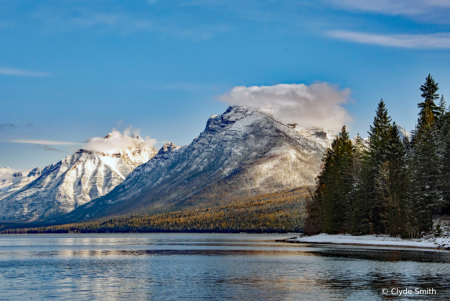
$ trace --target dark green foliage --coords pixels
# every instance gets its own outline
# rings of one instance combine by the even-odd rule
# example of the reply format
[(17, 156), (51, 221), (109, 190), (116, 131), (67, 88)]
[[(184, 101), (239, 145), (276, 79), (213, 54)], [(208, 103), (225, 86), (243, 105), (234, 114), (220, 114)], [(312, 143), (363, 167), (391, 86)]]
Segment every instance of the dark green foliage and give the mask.
[(318, 223), (312, 224), (311, 221), (316, 220), (320, 213), (323, 223), (323, 230), (327, 233), (332, 233), (347, 232), (351, 230), (351, 209), (353, 205), (352, 193), (354, 181), (352, 174), (355, 153), (355, 149), (344, 126), (338, 136), (333, 142), (331, 148), (327, 150), (323, 160), (324, 166), (322, 172), (318, 177), (318, 186), (315, 194), (315, 198), (307, 209), (311, 217), (307, 222), (308, 229), (315, 229), (309, 232), (316, 232)]
[(400, 138), (398, 129), (394, 121), (389, 133), (389, 138), (386, 151), (386, 160), (380, 168), (380, 181), (382, 185), (381, 189), (383, 193), (382, 198), (385, 214), (382, 219), (385, 232), (393, 236), (396, 236), (402, 233), (402, 228), (405, 222), (406, 217), (405, 215), (407, 194), (409, 187), (407, 172), (406, 149)]
[(445, 101), (442, 96), (440, 105), (441, 115), (437, 122), (436, 129), (438, 131), (437, 140), (438, 157), (440, 170), (438, 181), (439, 189), (441, 193), (440, 212), (442, 214), (450, 214), (450, 113), (446, 110), (445, 105)]
[(378, 105), (375, 118), (372, 126), (370, 126), (369, 135), (369, 145), (366, 158), (368, 167), (365, 191), (365, 197), (371, 200), (370, 209), (370, 221), (371, 223), (370, 232), (375, 233), (382, 233), (386, 232), (386, 227), (385, 223), (382, 219), (386, 214), (386, 207), (384, 204), (385, 200), (383, 199), (384, 195), (381, 185), (383, 175), (382, 170), (387, 159), (387, 148), (392, 127), (391, 123), (391, 119), (386, 108), (384, 101), (381, 99)]
[(317, 180), (318, 186), (310, 210), (321, 214), (315, 214), (315, 233), (321, 232), (316, 227), (321, 224), (317, 219), (322, 217), (322, 231), (328, 233), (350, 232), (354, 234), (387, 234), (409, 238), (416, 238), (431, 230), (433, 225), (433, 215), (450, 214), (450, 114), (447, 110), (443, 96), (438, 106), (434, 103), (438, 98), (438, 85), (429, 74), (420, 89), (424, 100), (418, 104), (420, 110), (418, 124), (413, 133), (411, 141), (406, 137), (402, 139), (398, 128), (391, 120), (383, 100), (379, 102), (373, 124), (368, 132), (369, 140), (367, 145), (358, 135), (353, 146), (344, 128), (325, 155), (323, 169)]
[(424, 101), (419, 103), (418, 106), (420, 109), (418, 123), (413, 140), (420, 137), (425, 129), (430, 129), (435, 121), (440, 116), (441, 112), (440, 108), (436, 105), (434, 101), (439, 99), (439, 94), (435, 93), (439, 90), (438, 84), (434, 81), (433, 77), (429, 74), (424, 83), (420, 88), (422, 92), (421, 96), (424, 98)]
[(308, 235), (313, 235), (321, 233), (323, 228), (323, 222), (321, 204), (318, 203), (320, 199), (316, 197), (317, 192), (310, 192), (310, 198), (308, 198), (306, 202), (306, 206), (307, 216), (305, 222), (304, 233)]

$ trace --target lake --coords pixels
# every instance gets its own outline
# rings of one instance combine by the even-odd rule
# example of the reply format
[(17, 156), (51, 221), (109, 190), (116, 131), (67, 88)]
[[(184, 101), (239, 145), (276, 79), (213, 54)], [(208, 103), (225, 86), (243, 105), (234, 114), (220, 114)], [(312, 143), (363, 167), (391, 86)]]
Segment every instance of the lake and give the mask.
[[(125, 299), (166, 300), (220, 299), (233, 300), (379, 300), (388, 299), (437, 300), (450, 299), (450, 251), (347, 246), (276, 243), (275, 239), (286, 238), (293, 235), (210, 234), (42, 234), (38, 235), (0, 235), (0, 300), (41, 300), (45, 299), (66, 300), (121, 300)], [(416, 294), (415, 288), (423, 290)], [(407, 294), (399, 297), (401, 291)]]

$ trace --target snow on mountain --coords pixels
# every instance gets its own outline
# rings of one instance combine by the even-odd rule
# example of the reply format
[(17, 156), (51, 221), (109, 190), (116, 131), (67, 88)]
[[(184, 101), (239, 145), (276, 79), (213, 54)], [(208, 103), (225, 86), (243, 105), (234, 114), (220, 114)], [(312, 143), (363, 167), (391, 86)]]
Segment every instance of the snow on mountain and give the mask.
[(224, 114), (211, 116), (207, 122), (205, 130), (189, 145), (181, 147), (168, 143), (151, 160), (137, 168), (119, 185), (110, 193), (83, 206), (63, 217), (65, 221), (74, 221), (129, 212), (155, 212), (190, 206), (200, 206), (213, 200), (220, 202), (233, 198), (270, 192), (314, 184), (320, 169), (322, 156), (331, 143), (335, 136), (331, 131), (318, 129), (306, 129), (295, 124), (284, 124), (262, 110), (244, 106), (230, 106)]
[(31, 170), (30, 169), (18, 170), (12, 169), (8, 167), (4, 168), (5, 167), (0, 167), (0, 200), (5, 198), (15, 192), (19, 190), (33, 181), (40, 176), (41, 169), (37, 167)]
[(400, 138), (403, 142), (403, 140), (405, 137), (409, 139), (410, 141), (411, 137), (411, 134), (404, 129), (404, 128), (399, 125), (396, 125), (399, 133)]
[[(82, 149), (58, 162), (47, 166), (42, 171), (34, 169), (29, 173), (30, 179), (35, 178), (19, 190), (12, 193), (7, 197), (0, 201), (0, 221), (29, 221), (40, 220), (44, 218), (70, 212), (76, 208), (106, 194), (123, 181), (135, 168), (151, 159), (157, 153), (155, 148), (137, 144), (136, 146), (125, 148), (113, 153), (107, 153)], [(106, 135), (105, 139), (110, 138)]]
[[(404, 128), (399, 125), (396, 125), (397, 128), (399, 133), (400, 140), (403, 141), (403, 140), (406, 136), (410, 141), (411, 137), (411, 134), (404, 129)], [(367, 148), (369, 147), (370, 139), (371, 138), (365, 137), (367, 138), (363, 138), (363, 142), (365, 147)], [(355, 136), (352, 140), (353, 143), (355, 144), (357, 136)]]

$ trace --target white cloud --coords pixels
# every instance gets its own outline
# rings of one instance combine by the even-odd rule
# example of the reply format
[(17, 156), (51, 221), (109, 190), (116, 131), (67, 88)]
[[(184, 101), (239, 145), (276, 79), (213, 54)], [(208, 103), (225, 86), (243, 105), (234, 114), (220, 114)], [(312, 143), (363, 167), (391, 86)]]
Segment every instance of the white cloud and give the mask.
[(41, 77), (50, 76), (51, 74), (44, 72), (39, 72), (27, 70), (19, 69), (12, 68), (0, 67), (0, 74), (5, 75), (17, 76), (36, 77)]
[(328, 35), (335, 38), (365, 44), (371, 44), (394, 47), (410, 48), (433, 49), (439, 49), (450, 48), (450, 33), (441, 33), (422, 35), (419, 34), (415, 35), (383, 35), (358, 32), (335, 30), (327, 32)]
[(131, 147), (137, 147), (139, 146), (145, 148), (152, 147), (159, 142), (158, 141), (148, 136), (143, 138), (139, 136), (140, 129), (133, 129), (131, 126), (124, 130), (123, 134), (115, 129), (105, 137), (94, 137), (88, 140), (84, 143), (47, 140), (23, 139), (8, 140), (7, 142), (33, 144), (43, 148), (44, 150), (53, 151), (61, 151), (48, 146), (51, 145), (82, 145), (82, 149), (105, 152), (106, 153), (115, 153), (124, 148)]
[(353, 119), (348, 112), (342, 105), (350, 101), (350, 89), (345, 89), (341, 90), (334, 86), (327, 83), (317, 83), (309, 86), (302, 84), (280, 84), (272, 86), (251, 86), (251, 87), (239, 86), (235, 87), (230, 91), (219, 98), (228, 104), (243, 105), (266, 108), (277, 118), (286, 123), (297, 123), (302, 126), (311, 127), (327, 128), (335, 131), (339, 131), (342, 125), (351, 123)]
[(96, 137), (89, 139), (83, 147), (84, 149), (103, 152), (108, 153), (115, 153), (124, 148), (131, 147), (137, 147), (139, 146), (147, 148), (148, 147), (153, 147), (158, 141), (147, 136), (144, 139), (139, 136), (140, 129), (133, 129), (131, 126), (125, 130), (123, 134), (115, 129), (111, 130), (113, 131), (105, 137)]
[(74, 145), (79, 144), (81, 143), (71, 142), (54, 141), (50, 140), (43, 140), (25, 139), (17, 139), (13, 140), (8, 140), (8, 142), (19, 143), (33, 144), (44, 145)]

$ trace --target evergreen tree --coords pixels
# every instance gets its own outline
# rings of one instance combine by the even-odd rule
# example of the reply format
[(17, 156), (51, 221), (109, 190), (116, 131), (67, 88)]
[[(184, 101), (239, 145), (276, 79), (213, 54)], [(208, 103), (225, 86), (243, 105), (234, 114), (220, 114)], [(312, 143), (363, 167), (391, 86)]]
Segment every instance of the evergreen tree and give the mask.
[(438, 108), (439, 110), (439, 116), (443, 116), (445, 115), (447, 111), (446, 102), (444, 96), (442, 95), (440, 100)]
[(395, 123), (391, 126), (391, 120), (383, 100), (379, 102), (373, 124), (370, 127), (368, 144), (358, 134), (353, 145), (344, 126), (324, 156), (322, 173), (317, 178), (318, 188), (307, 206), (308, 216), (306, 228), (312, 233), (323, 231), (327, 233), (351, 232), (355, 234), (378, 233), (388, 233), (393, 236), (416, 238), (432, 229), (433, 222), (432, 217), (436, 214), (450, 214), (450, 113), (447, 109), (444, 97), (440, 99), (439, 106), (434, 103), (440, 98), (437, 93), (439, 86), (429, 74), (425, 82), (420, 88), (424, 101), (418, 104), (420, 111), (417, 125), (410, 140), (406, 137), (401, 141), (399, 130)]
[(404, 213), (406, 209), (406, 198), (408, 189), (407, 172), (406, 151), (405, 147), (400, 138), (399, 132), (395, 122), (391, 128), (387, 148), (387, 159), (384, 166), (382, 166), (383, 173), (382, 171), (385, 186), (383, 190), (385, 198), (386, 216), (385, 218), (387, 231), (391, 236), (396, 236), (402, 233), (402, 228), (405, 218)]
[(440, 117), (439, 138), (439, 143), (438, 147), (440, 175), (439, 177), (440, 181), (440, 188), (442, 200), (441, 201), (441, 213), (446, 214), (450, 214), (450, 113), (446, 109)]
[(329, 186), (331, 178), (330, 176), (333, 166), (333, 150), (336, 143), (336, 139), (332, 143), (331, 148), (327, 149), (322, 159), (322, 168), (321, 173), (317, 176), (316, 181), (317, 182), (316, 191), (313, 193), (312, 198), (306, 205), (306, 208), (308, 216), (305, 222), (305, 233), (309, 235), (321, 233), (323, 230), (324, 219), (323, 214), (323, 208), (327, 201), (325, 200), (331, 192)]
[(351, 213), (352, 221), (352, 226), (351, 230), (352, 234), (359, 235), (369, 233), (371, 224), (370, 219), (370, 203), (367, 197), (365, 187), (370, 186), (366, 183), (368, 178), (367, 174), (368, 172), (368, 166), (366, 158), (367, 150), (367, 146), (364, 140), (358, 134), (355, 140), (354, 172), (353, 170), (354, 178), (354, 185), (352, 199), (353, 199), (352, 214)]
[(438, 148), (433, 130), (436, 128), (432, 127), (427, 127), (422, 130), (420, 137), (415, 141), (411, 165), (413, 169), (413, 184), (416, 191), (415, 196), (416, 202), (420, 202), (415, 206), (420, 213), (419, 215), (420, 231), (427, 231), (431, 229), (432, 223), (432, 214), (438, 213), (440, 209), (441, 195), (439, 187), (440, 178), (440, 161), (438, 155)]
[(429, 231), (432, 226), (432, 215), (438, 213), (442, 208), (442, 202), (443, 202), (441, 190), (443, 185), (440, 175), (442, 168), (441, 164), (444, 151), (442, 146), (443, 142), (441, 132), (445, 110), (445, 101), (442, 97), (439, 107), (435, 104), (435, 100), (440, 99), (437, 93), (439, 86), (429, 74), (421, 88), (423, 101), (418, 104), (420, 109), (418, 123), (413, 135), (413, 147), (411, 151), (410, 170), (412, 184), (411, 193), (409, 202), (414, 205), (417, 218), (417, 222), (420, 232)]
[(368, 151), (366, 156), (367, 172), (365, 175), (368, 178), (364, 179), (364, 197), (371, 201), (370, 208), (370, 232), (375, 233), (384, 233), (386, 229), (385, 225), (382, 221), (382, 217), (386, 214), (385, 202), (380, 191), (376, 191), (380, 188), (379, 184), (382, 180), (382, 168), (387, 159), (387, 147), (390, 135), (391, 127), (391, 119), (386, 108), (384, 101), (381, 98), (376, 111), (376, 115), (374, 119), (373, 126), (370, 126), (369, 135), (369, 142)]
[(313, 235), (321, 233), (323, 229), (322, 209), (321, 208), (320, 199), (317, 197), (318, 193), (318, 188), (315, 192), (310, 194), (310, 198), (308, 198), (306, 202), (306, 206), (307, 216), (305, 220), (304, 233), (307, 235)]
[(440, 115), (440, 108), (435, 104), (435, 100), (439, 100), (439, 94), (436, 93), (439, 89), (438, 85), (430, 74), (429, 74), (424, 83), (420, 88), (422, 92), (421, 96), (424, 98), (424, 101), (419, 103), (418, 106), (420, 109), (418, 123), (417, 128), (415, 132), (415, 137), (414, 141), (419, 137), (425, 128), (430, 128), (434, 122), (436, 118)]
[[(321, 173), (317, 179), (318, 184), (314, 199), (307, 209), (311, 213), (311, 217), (307, 222), (308, 231), (313, 232), (318, 224), (316, 217), (320, 215), (322, 219), (324, 232), (329, 233), (349, 232), (351, 228), (351, 216), (353, 180), (354, 180), (352, 172), (355, 149), (344, 126), (338, 136), (333, 142), (330, 149), (329, 148), (323, 158), (324, 165)], [(318, 206), (322, 209), (317, 210)]]

